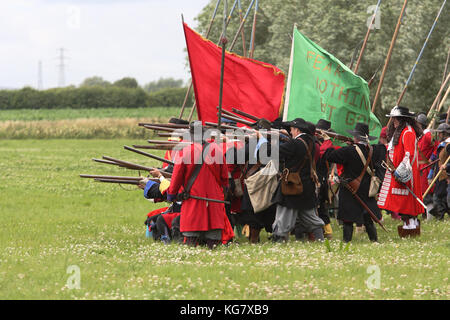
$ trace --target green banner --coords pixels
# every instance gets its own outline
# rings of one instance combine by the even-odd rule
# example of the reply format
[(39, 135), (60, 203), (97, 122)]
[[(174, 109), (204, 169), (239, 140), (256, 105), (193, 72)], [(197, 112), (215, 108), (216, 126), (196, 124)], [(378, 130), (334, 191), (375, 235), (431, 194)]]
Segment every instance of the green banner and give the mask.
[(350, 136), (347, 130), (354, 129), (357, 122), (368, 123), (371, 136), (379, 137), (381, 130), (381, 124), (371, 110), (368, 84), (364, 79), (354, 73), (345, 65), (332, 55), (299, 32), (295, 26), (294, 32), (288, 83), (284, 108), (283, 121), (292, 120), (299, 117), (316, 124), (319, 119), (325, 119), (331, 122), (331, 127), (339, 134)]

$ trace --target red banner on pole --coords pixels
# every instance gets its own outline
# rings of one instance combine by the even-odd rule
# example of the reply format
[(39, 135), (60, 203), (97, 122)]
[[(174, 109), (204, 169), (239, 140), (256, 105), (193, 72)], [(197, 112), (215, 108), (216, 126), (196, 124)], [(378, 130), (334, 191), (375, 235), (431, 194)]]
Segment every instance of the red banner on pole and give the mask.
[[(223, 99), (222, 106), (224, 110), (232, 111), (231, 108), (236, 108), (258, 117), (273, 121), (279, 116), (283, 103), (285, 80), (285, 74), (278, 68), (272, 65), (252, 59), (239, 56), (226, 51), (223, 90)], [(184, 22), (184, 28), (194, 89), (199, 119), (204, 122), (217, 122), (217, 107), (219, 103), (219, 95), (222, 51), (220, 47), (200, 35), (191, 29)]]

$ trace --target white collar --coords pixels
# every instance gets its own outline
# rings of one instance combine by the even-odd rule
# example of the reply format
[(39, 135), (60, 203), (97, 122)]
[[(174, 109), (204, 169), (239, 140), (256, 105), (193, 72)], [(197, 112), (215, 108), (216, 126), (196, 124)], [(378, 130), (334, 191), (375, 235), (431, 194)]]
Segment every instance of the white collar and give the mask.
[(307, 133), (301, 133), (297, 135), (294, 139), (296, 139), (300, 136), (305, 134)]

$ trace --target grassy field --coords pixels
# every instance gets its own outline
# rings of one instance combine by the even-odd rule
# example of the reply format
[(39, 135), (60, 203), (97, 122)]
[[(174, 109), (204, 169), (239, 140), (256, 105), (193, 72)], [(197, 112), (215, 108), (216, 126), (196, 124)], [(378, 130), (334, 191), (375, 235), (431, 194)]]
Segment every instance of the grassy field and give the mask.
[[(98, 138), (102, 139), (125, 138), (141, 139), (147, 136), (149, 131), (143, 128), (138, 126), (138, 122), (160, 123), (167, 122), (170, 118), (179, 116), (180, 108), (171, 107), (173, 108), (153, 107), (155, 108), (144, 108), (130, 109), (120, 108), (88, 109), (22, 110), (0, 110), (0, 139), (89, 139)], [(190, 108), (185, 109), (184, 118), (188, 118)]]
[(244, 237), (238, 238), (232, 245), (212, 251), (202, 248), (190, 248), (174, 244), (164, 245), (146, 238), (144, 222), (147, 212), (165, 204), (149, 203), (135, 187), (95, 183), (77, 176), (82, 173), (133, 175), (137, 173), (90, 161), (106, 155), (147, 165), (158, 165), (151, 160), (124, 150), (122, 146), (143, 142), (139, 140), (60, 140), (0, 140), (0, 210), (2, 221), (0, 225), (0, 299), (449, 299), (450, 289), (448, 278), (450, 263), (449, 220), (423, 222), (422, 237), (415, 239), (399, 239), (396, 230), (397, 221), (385, 216), (385, 224), (390, 232), (386, 233), (378, 228), (380, 243), (371, 244), (365, 234), (356, 234), (351, 245), (347, 248), (341, 243), (342, 231), (336, 223), (332, 222), (335, 238), (328, 247), (323, 243), (305, 243), (293, 241), (287, 244), (271, 244), (265, 233), (260, 245), (249, 245)]
[[(6, 110), (0, 110), (0, 121), (34, 121), (45, 120), (52, 121), (59, 120), (82, 119), (124, 118), (143, 118), (166, 119), (173, 117), (178, 117), (180, 112), (180, 107), (174, 107), (170, 108), (164, 107), (154, 107), (150, 108), (107, 108), (85, 109), (36, 109)], [(186, 108), (184, 115), (186, 118), (189, 114), (190, 108)]]

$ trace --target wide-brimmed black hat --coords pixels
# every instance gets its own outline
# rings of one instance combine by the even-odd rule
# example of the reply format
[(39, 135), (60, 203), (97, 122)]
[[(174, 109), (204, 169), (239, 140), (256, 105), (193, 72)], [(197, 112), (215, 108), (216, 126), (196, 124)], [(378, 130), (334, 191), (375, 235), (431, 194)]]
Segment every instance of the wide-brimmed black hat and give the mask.
[(268, 120), (264, 118), (261, 118), (256, 122), (251, 125), (251, 127), (259, 130), (261, 129), (270, 130), (272, 125), (272, 123)]
[(428, 119), (426, 115), (427, 114), (421, 113), (417, 115), (416, 121), (422, 125), (424, 127), (426, 127), (428, 123)]
[(223, 117), (222, 116), (220, 122), (223, 123), (227, 124), (228, 125), (237, 126), (237, 122)]
[(370, 139), (368, 140), (373, 140), (377, 139), (376, 137), (372, 136), (369, 135), (369, 128), (367, 124), (363, 123), (357, 123), (354, 130), (347, 130), (351, 135), (361, 140), (365, 140)]
[(447, 122), (446, 118), (447, 120), (447, 113), (444, 113), (439, 115), (439, 119), (438, 123), (445, 123)]
[(446, 123), (442, 123), (437, 127), (438, 128), (430, 131), (439, 132), (445, 132), (449, 134), (450, 134), (450, 125)]
[(385, 115), (388, 117), (402, 117), (415, 118), (415, 114), (410, 112), (408, 108), (401, 106), (395, 106), (391, 111), (389, 115)]
[(307, 133), (310, 129), (307, 124), (305, 120), (301, 118), (297, 118), (291, 121), (284, 122), (283, 125), (287, 127), (293, 127), (297, 128), (303, 132)]
[(329, 130), (331, 127), (331, 122), (324, 119), (319, 119), (319, 120), (316, 125), (317, 130), (318, 129), (325, 130)]
[(189, 124), (189, 122), (185, 120), (177, 118), (170, 118), (169, 123), (176, 124)]

